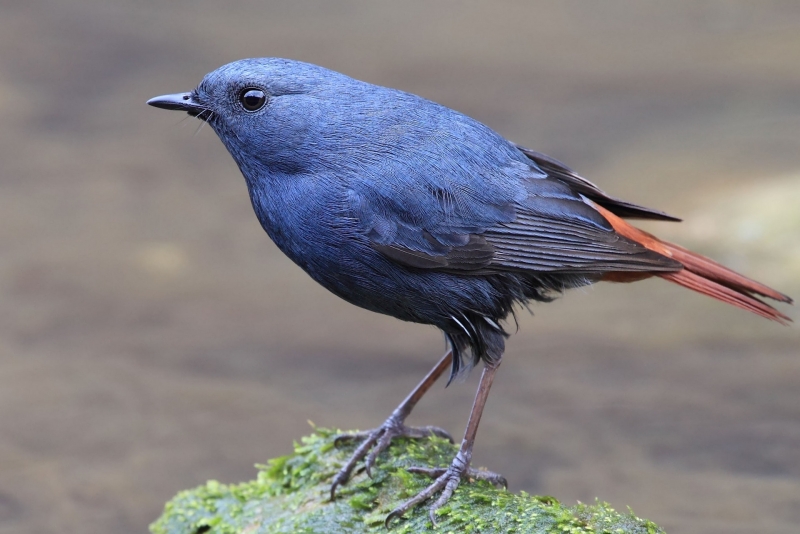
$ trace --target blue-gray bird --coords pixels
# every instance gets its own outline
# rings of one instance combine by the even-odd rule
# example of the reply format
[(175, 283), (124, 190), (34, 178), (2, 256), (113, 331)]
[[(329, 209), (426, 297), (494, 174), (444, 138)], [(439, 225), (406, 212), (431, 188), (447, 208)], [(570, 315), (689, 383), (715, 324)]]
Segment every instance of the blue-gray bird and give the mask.
[(447, 469), (413, 468), (434, 478), (430, 486), (391, 512), (386, 523), (441, 491), (430, 510), (431, 515), (448, 500), (463, 478), (487, 479), (499, 485), (505, 482), (502, 476), (470, 468), (472, 449), (480, 417), (509, 335), (501, 326), (516, 304), (550, 300), (566, 289), (604, 281), (629, 282), (657, 276), (782, 323), (790, 319), (757, 298), (757, 294), (790, 304), (791, 298), (676, 245), (665, 242), (626, 223), (623, 217), (678, 221), (665, 213), (613, 198), (555, 159), (511, 143), (483, 124), (453, 110), (408, 93), (362, 82), (321, 67), (282, 58), (237, 60), (212, 72), (191, 92), (155, 97), (147, 103), (155, 107), (184, 111), (210, 124), (244, 174), (254, 210), (263, 228), (282, 251), (321, 285), (352, 304), (407, 321), (438, 326), (448, 340), (448, 352), (378, 429), (348, 437), (363, 440), (332, 482), (331, 498), (337, 486), (346, 483), (357, 463), (365, 458), (367, 472), (394, 437), (448, 436), (441, 428), (408, 428), (403, 423), (417, 402), (448, 367), (452, 378), (482, 361), (485, 365), (459, 452)]

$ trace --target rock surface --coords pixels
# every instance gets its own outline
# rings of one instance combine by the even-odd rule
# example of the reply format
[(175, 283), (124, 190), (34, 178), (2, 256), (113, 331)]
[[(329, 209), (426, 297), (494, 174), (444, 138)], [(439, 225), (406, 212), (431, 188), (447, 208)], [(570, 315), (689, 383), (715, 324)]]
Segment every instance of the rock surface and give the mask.
[[(393, 507), (413, 495), (429, 482), (422, 476), (409, 474), (404, 468), (414, 465), (447, 465), (456, 451), (456, 446), (437, 438), (422, 441), (398, 440), (380, 457), (371, 480), (362, 470), (338, 492), (336, 502), (329, 501), (330, 480), (353, 449), (351, 445), (334, 448), (334, 431), (318, 429), (297, 443), (293, 454), (271, 460), (267, 465), (259, 465), (258, 477), (253, 481), (229, 485), (211, 481), (197, 488), (181, 492), (166, 505), (164, 513), (151, 527), (152, 534), (317, 533), (349, 533), (386, 532), (384, 520)], [(653, 523), (628, 513), (618, 513), (607, 504), (564, 506), (553, 497), (511, 493), (484, 482), (463, 483), (448, 504), (437, 512), (437, 532), (487, 533), (492, 532), (583, 534), (658, 534), (664, 532)], [(390, 531), (400, 533), (434, 531), (425, 505), (392, 522)]]

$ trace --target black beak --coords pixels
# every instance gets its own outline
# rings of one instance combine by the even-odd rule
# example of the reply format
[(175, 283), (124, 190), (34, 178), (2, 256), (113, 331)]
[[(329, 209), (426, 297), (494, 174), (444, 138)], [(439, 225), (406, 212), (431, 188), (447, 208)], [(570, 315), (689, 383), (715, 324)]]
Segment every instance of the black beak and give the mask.
[(164, 95), (153, 98), (147, 101), (147, 104), (159, 108), (170, 110), (174, 110), (185, 111), (191, 115), (196, 116), (208, 110), (193, 100), (192, 93), (179, 93), (181, 94)]

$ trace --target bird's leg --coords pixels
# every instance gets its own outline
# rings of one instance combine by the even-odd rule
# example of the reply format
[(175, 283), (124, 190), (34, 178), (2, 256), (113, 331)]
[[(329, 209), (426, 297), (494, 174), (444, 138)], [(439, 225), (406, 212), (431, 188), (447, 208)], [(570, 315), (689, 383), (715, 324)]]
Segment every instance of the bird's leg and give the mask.
[(452, 437), (443, 429), (431, 426), (415, 428), (405, 426), (404, 422), (416, 404), (452, 363), (453, 354), (451, 348), (430, 371), (381, 426), (373, 430), (337, 436), (334, 441), (335, 444), (348, 440), (362, 440), (356, 450), (334, 478), (331, 488), (331, 501), (335, 498), (336, 488), (348, 481), (357, 463), (366, 456), (365, 467), (367, 474), (371, 477), (371, 469), (378, 455), (389, 446), (395, 437), (424, 438), (434, 435), (453, 441)]
[(432, 523), (436, 526), (435, 511), (440, 508), (448, 501), (459, 484), (462, 478), (486, 480), (498, 486), (508, 486), (505, 478), (500, 475), (486, 471), (469, 468), (476, 433), (495, 373), (499, 365), (499, 361), (493, 365), (485, 364), (464, 436), (459, 451), (448, 468), (441, 468), (435, 469), (416, 467), (409, 468), (410, 472), (425, 474), (435, 478), (434, 482), (415, 496), (394, 509), (386, 518), (386, 526), (388, 527), (392, 519), (400, 517), (415, 506), (429, 499), (437, 492), (441, 490), (441, 494), (430, 508), (429, 512)]

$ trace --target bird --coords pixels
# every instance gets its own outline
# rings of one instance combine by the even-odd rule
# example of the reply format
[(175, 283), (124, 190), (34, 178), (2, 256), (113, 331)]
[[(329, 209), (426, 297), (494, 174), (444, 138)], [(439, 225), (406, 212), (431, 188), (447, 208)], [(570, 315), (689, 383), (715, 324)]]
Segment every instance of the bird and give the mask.
[(397, 507), (386, 517), (386, 524), (436, 496), (429, 508), (431, 521), (465, 479), (479, 479), (505, 486), (502, 475), (471, 468), (473, 445), (483, 410), (509, 336), (504, 324), (517, 306), (553, 300), (566, 290), (604, 281), (626, 283), (657, 277), (785, 325), (792, 320), (760, 297), (791, 304), (792, 298), (716, 262), (637, 228), (625, 219), (680, 221), (674, 216), (611, 196), (558, 160), (509, 141), (484, 124), (454, 110), (408, 92), (367, 83), (317, 65), (283, 58), (252, 58), (232, 62), (208, 73), (192, 91), (153, 97), (147, 103), (158, 108), (182, 111), (209, 124), (242, 171), (257, 220), (279, 249), (322, 286), (351, 304), (406, 321), (435, 326), (443, 332), (448, 347), (446, 353), (382, 425), (373, 430), (337, 437), (337, 444), (347, 439), (360, 441), (353, 454), (331, 481), (331, 500), (362, 460), (368, 475), (379, 455), (397, 438), (451, 437), (439, 427), (407, 427), (404, 422), (418, 401), (449, 368), (451, 381), (483, 363), (479, 384), (460, 448), (448, 468), (413, 467), (409, 470), (432, 477), (431, 484)]

